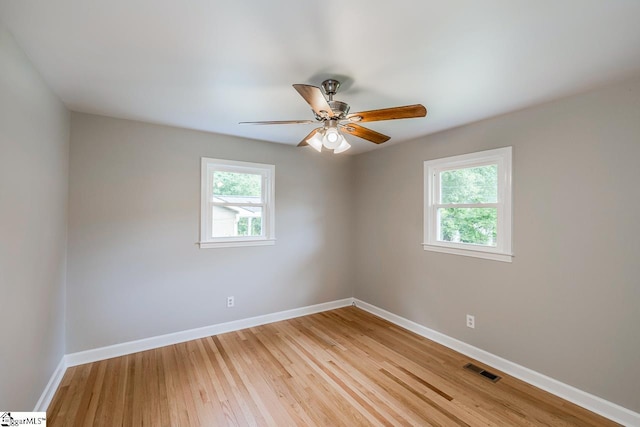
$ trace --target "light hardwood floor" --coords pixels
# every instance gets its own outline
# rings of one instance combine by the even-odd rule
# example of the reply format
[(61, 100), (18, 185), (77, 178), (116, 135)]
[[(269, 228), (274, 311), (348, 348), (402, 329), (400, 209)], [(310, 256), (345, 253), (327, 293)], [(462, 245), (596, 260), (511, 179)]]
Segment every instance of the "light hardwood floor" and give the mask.
[(461, 426), (604, 426), (617, 424), (490, 368), (503, 378), (496, 384), (462, 367), (469, 362), (484, 365), (354, 307), (339, 309), (75, 367), (68, 369), (47, 412), (49, 426), (224, 426), (228, 425), (287, 426), (357, 426), (362, 425)]

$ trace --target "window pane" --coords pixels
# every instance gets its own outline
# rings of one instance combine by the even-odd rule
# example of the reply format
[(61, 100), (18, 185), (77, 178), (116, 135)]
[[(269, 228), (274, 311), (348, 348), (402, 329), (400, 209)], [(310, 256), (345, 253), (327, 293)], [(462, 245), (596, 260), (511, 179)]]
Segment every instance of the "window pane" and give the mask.
[[(230, 196), (233, 198), (249, 198), (249, 201), (260, 201), (262, 192), (262, 176), (257, 174), (250, 174), (230, 172), (215, 171), (213, 178), (213, 192), (214, 196)], [(236, 202), (246, 202), (243, 199)], [(225, 200), (230, 197), (224, 197)]]
[(262, 207), (234, 206), (218, 206), (214, 205), (212, 208), (212, 237), (262, 236)]
[(440, 203), (445, 204), (452, 203), (497, 203), (497, 164), (485, 166), (451, 170), (440, 173), (441, 197)]
[(438, 240), (448, 242), (454, 242), (474, 244), (489, 246), (496, 246), (497, 230), (497, 208), (440, 208), (438, 211), (438, 221), (439, 235)]

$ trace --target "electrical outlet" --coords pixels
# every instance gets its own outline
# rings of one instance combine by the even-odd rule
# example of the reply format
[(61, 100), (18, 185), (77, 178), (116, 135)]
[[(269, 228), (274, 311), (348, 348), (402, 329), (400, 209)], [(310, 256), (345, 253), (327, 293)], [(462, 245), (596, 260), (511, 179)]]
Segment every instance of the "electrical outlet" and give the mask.
[(227, 308), (229, 308), (234, 307), (235, 301), (233, 296), (229, 296), (228, 298), (227, 296)]
[(475, 317), (472, 315), (467, 314), (466, 317), (466, 326), (470, 328), (475, 328)]

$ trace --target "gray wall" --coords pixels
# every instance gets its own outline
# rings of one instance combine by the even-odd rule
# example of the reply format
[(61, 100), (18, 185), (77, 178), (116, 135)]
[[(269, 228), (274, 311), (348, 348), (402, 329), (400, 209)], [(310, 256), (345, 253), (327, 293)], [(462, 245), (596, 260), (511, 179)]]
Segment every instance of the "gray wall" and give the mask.
[[(345, 156), (318, 155), (314, 150), (85, 114), (73, 113), (71, 123), (69, 228), (67, 302), (67, 352), (73, 352), (350, 297), (353, 289), (350, 263), (352, 158)], [(207, 157), (276, 164), (276, 246), (199, 249), (200, 187), (200, 158)], [(235, 296), (235, 308), (225, 308), (226, 296)]]
[[(356, 297), (441, 332), (636, 411), (640, 411), (640, 331), (640, 189), (640, 78), (595, 91), (357, 156), (355, 168), (355, 229)], [(423, 237), (423, 160), (513, 145), (514, 149), (514, 260), (508, 263), (423, 251), (421, 244)], [(465, 328), (465, 314), (476, 315), (476, 329)]]
[(6, 410), (31, 411), (64, 353), (64, 290), (66, 263), (66, 241), (69, 133), (69, 115), (63, 105), (50, 91), (6, 30), (0, 25), (0, 301), (2, 308), (0, 312), (0, 407)]

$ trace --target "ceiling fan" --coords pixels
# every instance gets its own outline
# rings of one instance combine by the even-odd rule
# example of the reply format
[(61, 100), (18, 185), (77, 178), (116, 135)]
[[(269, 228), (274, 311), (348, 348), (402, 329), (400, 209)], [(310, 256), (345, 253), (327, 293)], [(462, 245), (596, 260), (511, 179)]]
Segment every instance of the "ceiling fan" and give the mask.
[[(303, 84), (292, 85), (311, 107), (315, 116), (315, 120), (260, 121), (254, 122), (240, 122), (240, 124), (268, 125), (277, 124), (312, 124), (320, 122), (322, 126), (311, 131), (297, 146), (304, 146), (309, 145), (320, 152), (323, 147), (333, 150), (336, 154), (345, 151), (351, 147), (340, 131), (356, 136), (377, 144), (385, 143), (390, 137), (362, 126), (356, 123), (399, 119), (425, 117), (427, 113), (426, 108), (420, 104), (367, 111), (349, 114), (350, 105), (333, 99), (340, 85), (339, 81), (332, 79), (328, 79), (322, 82), (322, 91), (319, 87)], [(323, 91), (327, 95), (328, 99), (323, 95)]]

